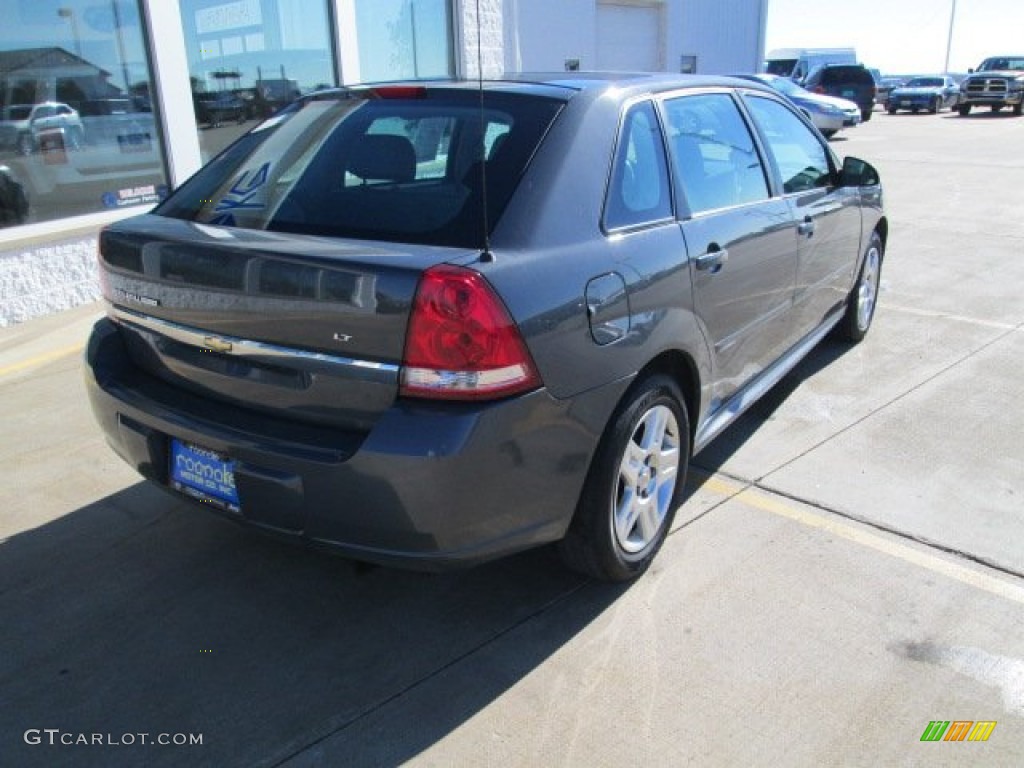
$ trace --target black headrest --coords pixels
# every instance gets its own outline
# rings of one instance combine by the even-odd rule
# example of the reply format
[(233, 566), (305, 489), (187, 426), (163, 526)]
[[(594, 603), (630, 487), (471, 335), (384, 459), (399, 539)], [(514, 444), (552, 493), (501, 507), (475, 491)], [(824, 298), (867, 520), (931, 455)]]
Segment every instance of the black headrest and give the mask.
[(364, 180), (400, 182), (412, 181), (415, 177), (416, 167), (415, 150), (410, 140), (402, 136), (382, 134), (364, 134), (358, 141), (348, 164), (348, 171)]

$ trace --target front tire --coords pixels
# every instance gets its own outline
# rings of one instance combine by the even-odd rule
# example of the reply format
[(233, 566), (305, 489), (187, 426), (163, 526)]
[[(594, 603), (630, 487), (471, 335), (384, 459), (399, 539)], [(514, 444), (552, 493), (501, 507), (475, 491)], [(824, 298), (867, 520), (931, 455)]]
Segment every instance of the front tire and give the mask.
[(971, 109), (971, 105), (967, 104), (968, 105), (961, 105), (956, 109), (961, 117), (967, 117), (970, 113)]
[(935, 97), (932, 102), (929, 110), (931, 114), (936, 114), (940, 111), (941, 105), (941, 97)]
[(867, 334), (870, 329), (876, 307), (884, 249), (878, 232), (872, 232), (857, 281), (849, 295), (844, 316), (837, 327), (837, 332), (840, 339), (855, 343), (861, 341)]
[(624, 582), (636, 578), (646, 571), (664, 542), (682, 498), (690, 452), (690, 433), (687, 412), (677, 385), (667, 376), (657, 375), (637, 383), (613, 414), (594, 458), (569, 531), (558, 547), (567, 567), (603, 581)]

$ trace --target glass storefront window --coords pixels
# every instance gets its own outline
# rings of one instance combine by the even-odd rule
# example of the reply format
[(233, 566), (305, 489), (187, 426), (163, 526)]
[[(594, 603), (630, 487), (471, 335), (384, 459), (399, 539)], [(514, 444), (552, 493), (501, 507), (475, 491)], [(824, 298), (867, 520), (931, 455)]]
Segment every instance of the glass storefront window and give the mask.
[(449, 0), (356, 0), (356, 16), (361, 82), (422, 78), (448, 77), (454, 69), (451, 62)]
[(0, 227), (55, 219), (138, 204), (155, 203), (166, 193), (166, 175), (162, 157), (162, 139), (152, 111), (150, 67), (139, 4), (134, 0), (3, 0), (3, 23), (0, 27)]
[(204, 163), (254, 125), (253, 121), (269, 116), (300, 95), (336, 84), (327, 0), (179, 0), (202, 157)]

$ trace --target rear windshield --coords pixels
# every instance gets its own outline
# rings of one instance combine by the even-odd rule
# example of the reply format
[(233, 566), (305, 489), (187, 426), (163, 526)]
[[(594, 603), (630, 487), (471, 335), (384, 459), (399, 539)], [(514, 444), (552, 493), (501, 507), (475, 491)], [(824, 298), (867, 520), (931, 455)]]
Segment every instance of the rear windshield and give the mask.
[(850, 66), (829, 66), (822, 69), (821, 80), (821, 84), (836, 84), (845, 83), (874, 85), (874, 80), (869, 72), (864, 67)]
[(488, 224), (493, 229), (544, 134), (565, 101), (536, 95), (485, 92), (483, 98), (474, 90), (395, 86), (333, 95), (300, 102), (262, 124), (226, 150), (166, 200), (155, 212), (159, 215), (224, 226), (396, 242), (478, 248), (482, 244), (485, 197)]
[(792, 73), (797, 61), (796, 59), (779, 59), (767, 61), (765, 69), (766, 73), (780, 76), (787, 77)]
[(4, 110), (7, 119), (14, 120), (22, 120), (30, 116), (32, 108), (31, 104), (24, 106), (16, 106), (10, 107)]

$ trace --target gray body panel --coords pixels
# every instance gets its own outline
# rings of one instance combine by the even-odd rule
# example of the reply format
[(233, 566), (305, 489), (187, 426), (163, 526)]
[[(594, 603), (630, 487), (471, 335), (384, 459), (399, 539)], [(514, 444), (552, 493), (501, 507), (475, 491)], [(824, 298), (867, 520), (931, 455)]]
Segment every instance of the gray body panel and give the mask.
[[(88, 350), (87, 384), (94, 411), (113, 448), (143, 475), (166, 487), (171, 438), (211, 449), (235, 461), (242, 510), (235, 518), (365, 559), (423, 566), (474, 562), (564, 536), (606, 425), (634, 380), (649, 368), (674, 371), (686, 396), (697, 451), (801, 358), (837, 320), (856, 277), (863, 243), (882, 220), (880, 190), (844, 188), (837, 182), (824, 191), (783, 196), (776, 178), (769, 201), (690, 217), (678, 200), (673, 217), (624, 231), (604, 231), (602, 213), (622, 115), (632, 102), (704, 89), (747, 88), (781, 102), (769, 89), (728, 79), (645, 76), (566, 77), (531, 86), (530, 77), (484, 88), (564, 95), (565, 105), (546, 134), (486, 244), (477, 249), (388, 243), (204, 225), (152, 215), (116, 224), (102, 235), (104, 285), (112, 317), (98, 324)], [(501, 299), (525, 341), (544, 386), (528, 394), (475, 404), (398, 398), (400, 368), (413, 295), (424, 270), (446, 262), (478, 271)], [(714, 245), (729, 250), (729, 259), (714, 273), (698, 269), (696, 261)], [(806, 215), (818, 226), (814, 238), (802, 237), (797, 228)]]

